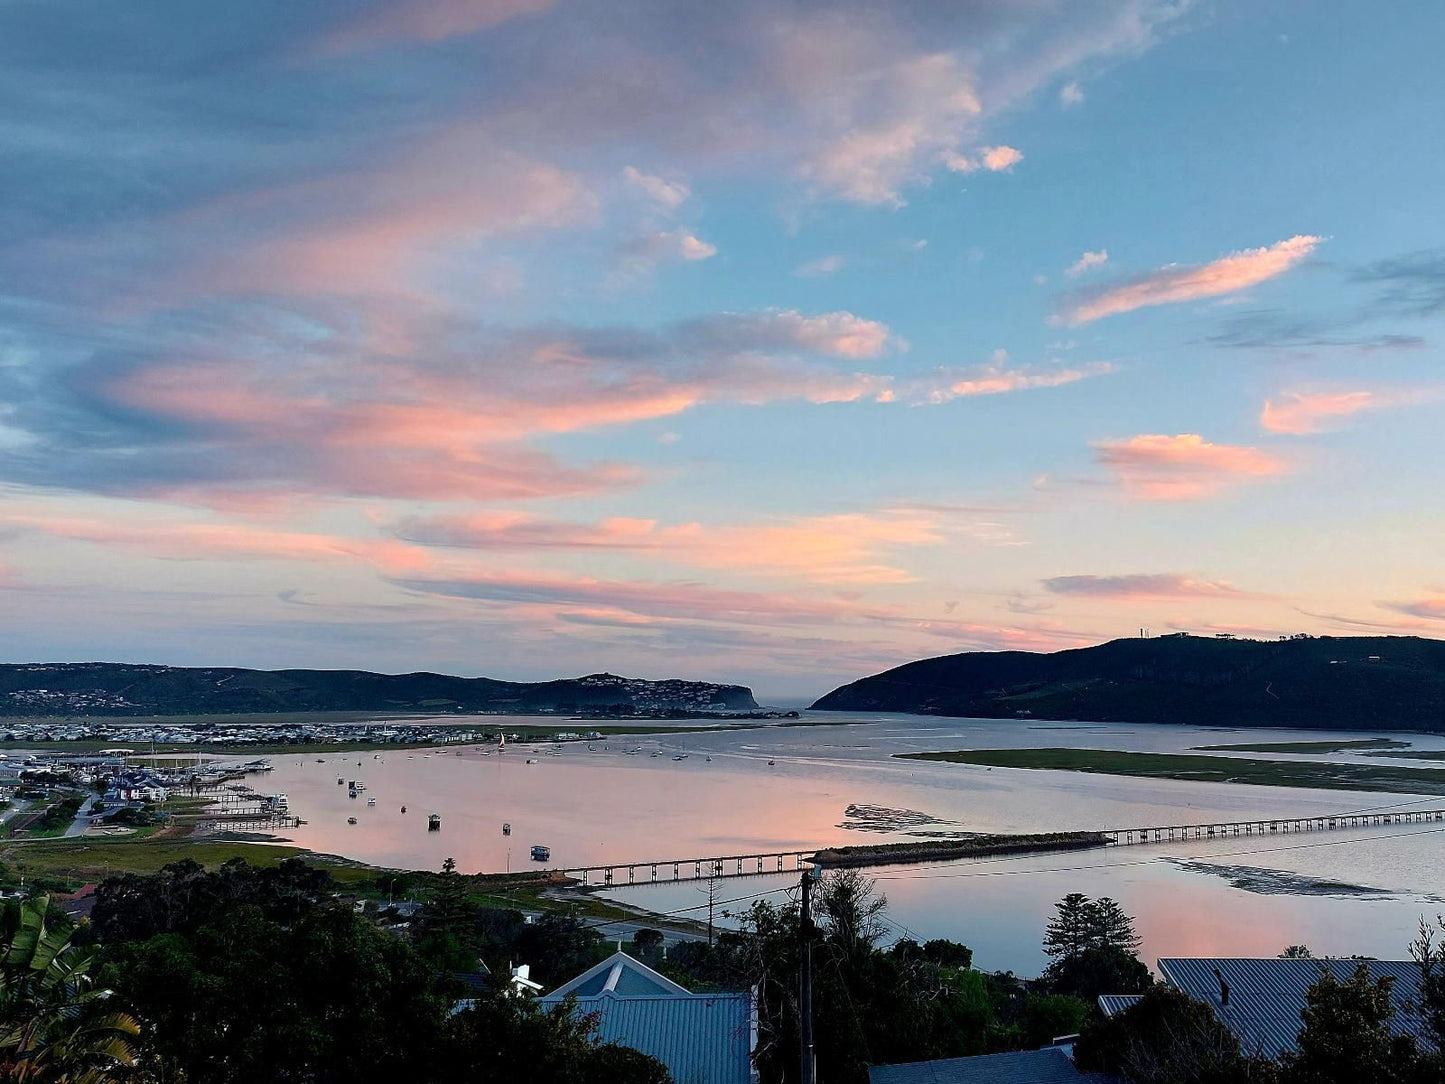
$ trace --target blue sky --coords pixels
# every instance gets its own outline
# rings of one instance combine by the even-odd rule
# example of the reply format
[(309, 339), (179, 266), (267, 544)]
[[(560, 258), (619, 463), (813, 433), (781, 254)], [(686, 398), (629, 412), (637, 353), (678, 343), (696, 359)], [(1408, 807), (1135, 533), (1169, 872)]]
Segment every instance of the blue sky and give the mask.
[(1445, 627), (1439, 473), (1445, 273), (1438, 4), (1396, 4), (1389, 18), (1346, 4), (1024, 0), (960, 5), (399, 0), (365, 4), (11, 3), (0, 12), (0, 605), (0, 658), (428, 669), (528, 679), (597, 670), (742, 680), (766, 695), (806, 695), (909, 658), (977, 648), (1048, 650), (1152, 631), (1439, 634)]

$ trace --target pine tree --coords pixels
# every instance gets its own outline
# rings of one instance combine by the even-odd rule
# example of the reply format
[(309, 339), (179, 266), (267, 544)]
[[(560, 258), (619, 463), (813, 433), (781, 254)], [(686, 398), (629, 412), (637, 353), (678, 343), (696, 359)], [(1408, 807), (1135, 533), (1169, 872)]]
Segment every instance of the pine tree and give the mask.
[(1056, 904), (1056, 916), (1047, 924), (1043, 948), (1047, 955), (1065, 960), (1071, 960), (1082, 954), (1090, 945), (1095, 922), (1093, 901), (1081, 893), (1070, 893)]
[(1142, 942), (1134, 926), (1133, 921), (1116, 901), (1108, 897), (1101, 897), (1089, 906), (1089, 947), (1119, 950), (1132, 955), (1136, 954)]

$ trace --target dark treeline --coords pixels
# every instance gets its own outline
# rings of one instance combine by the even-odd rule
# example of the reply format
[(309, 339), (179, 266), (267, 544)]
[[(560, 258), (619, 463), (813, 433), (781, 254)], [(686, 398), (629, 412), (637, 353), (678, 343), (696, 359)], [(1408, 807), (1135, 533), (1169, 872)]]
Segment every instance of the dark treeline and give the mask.
[[(329, 874), (294, 860), (263, 870), (236, 860), (211, 871), (186, 861), (149, 876), (116, 876), (98, 888), (91, 922), (74, 929), (41, 898), (7, 904), (0, 935), (0, 1079), (47, 1084), (239, 1084), (256, 1080), (367, 1084), (371, 1081), (668, 1084), (666, 1068), (633, 1050), (598, 1042), (593, 1019), (507, 993), (511, 964), (526, 962), (544, 988), (554, 988), (612, 951), (589, 920), (551, 911), (530, 922), (447, 864), (442, 873), (415, 876), (429, 901), (419, 916), (340, 898)], [(826, 1084), (865, 1084), (868, 1065), (1033, 1048), (1077, 1032), (1080, 1065), (1114, 1072), (1133, 1084), (1438, 1084), (1445, 1078), (1439, 1054), (1388, 1033), (1392, 991), (1363, 974), (1315, 987), (1296, 1056), (1275, 1064), (1249, 1056), (1204, 1006), (1151, 982), (1132, 922), (1115, 901), (1073, 894), (1059, 902), (1042, 938), (1051, 963), (1038, 980), (973, 970), (971, 949), (948, 940), (893, 939), (885, 901), (862, 874), (845, 869), (815, 885), (813, 919), (805, 929), (797, 903), (757, 902), (714, 940), (683, 942), (664, 955), (659, 931), (640, 931), (627, 950), (696, 991), (758, 989), (758, 1067), (763, 1084), (794, 1084), (798, 1073), (798, 975), (804, 941), (812, 946), (818, 1079)], [(1413, 949), (1424, 970), (1425, 1011), (1438, 1039), (1445, 1036), (1445, 952), (1425, 931)], [(1105, 1022), (1095, 1001), (1103, 992), (1145, 994), (1136, 1008)]]

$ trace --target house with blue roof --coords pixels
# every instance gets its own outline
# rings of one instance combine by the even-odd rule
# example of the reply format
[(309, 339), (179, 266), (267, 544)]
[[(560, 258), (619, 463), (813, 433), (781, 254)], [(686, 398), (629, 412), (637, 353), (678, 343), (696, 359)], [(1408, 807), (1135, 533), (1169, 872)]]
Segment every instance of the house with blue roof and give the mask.
[(540, 999), (544, 1005), (557, 1005), (573, 997), (577, 1015), (596, 1015), (598, 1037), (649, 1055), (666, 1065), (676, 1084), (755, 1084), (756, 1076), (752, 1060), (757, 1040), (757, 1016), (754, 995), (746, 993), (696, 994), (620, 951)]

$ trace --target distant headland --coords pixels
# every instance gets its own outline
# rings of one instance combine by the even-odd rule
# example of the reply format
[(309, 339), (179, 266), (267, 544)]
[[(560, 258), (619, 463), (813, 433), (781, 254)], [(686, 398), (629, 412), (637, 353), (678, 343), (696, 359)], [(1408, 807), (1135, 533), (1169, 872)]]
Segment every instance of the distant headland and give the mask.
[(839, 687), (812, 704), (812, 710), (883, 711), (947, 716), (1324, 729), (1445, 731), (1445, 641), (1414, 637), (1356, 637), (1302, 636), (1272, 641), (1178, 635), (1121, 639), (1091, 647), (1047, 653), (1013, 651), (961, 653), (913, 662)]

